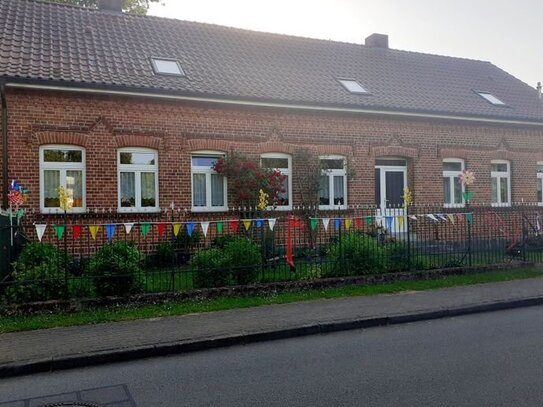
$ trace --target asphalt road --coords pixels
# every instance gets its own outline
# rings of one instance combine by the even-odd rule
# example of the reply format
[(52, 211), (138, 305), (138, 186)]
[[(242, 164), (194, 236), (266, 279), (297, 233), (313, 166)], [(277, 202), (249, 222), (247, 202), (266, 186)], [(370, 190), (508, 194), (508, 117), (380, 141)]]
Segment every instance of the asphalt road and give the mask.
[(30, 407), (61, 400), (90, 400), (111, 406), (144, 407), (167, 406), (466, 406), (543, 406), (543, 307), (526, 308), (394, 326), (321, 335), (228, 348), (190, 354), (3, 380), (0, 384), (0, 407)]

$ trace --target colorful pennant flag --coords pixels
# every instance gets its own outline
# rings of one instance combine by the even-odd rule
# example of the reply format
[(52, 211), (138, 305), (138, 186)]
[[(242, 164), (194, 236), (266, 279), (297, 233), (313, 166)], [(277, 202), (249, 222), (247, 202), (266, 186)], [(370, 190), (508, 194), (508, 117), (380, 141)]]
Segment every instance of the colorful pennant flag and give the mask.
[(243, 223), (244, 226), (246, 231), (248, 231), (251, 226), (252, 222), (251, 220), (244, 220)]
[(182, 224), (178, 223), (174, 223), (173, 226), (173, 232), (175, 237), (177, 237), (179, 233), (182, 226)]
[(263, 220), (259, 219), (255, 220), (255, 225), (257, 228), (261, 228), (263, 224)]
[(151, 225), (150, 223), (141, 223), (140, 225), (140, 229), (142, 234), (144, 238), (146, 238), (150, 231)]
[(44, 235), (45, 231), (47, 227), (47, 224), (35, 224), (36, 233), (39, 240), (41, 242)]
[(466, 220), (471, 224), (473, 224), (473, 214), (471, 213), (466, 213)]
[(431, 214), (427, 214), (426, 216), (432, 220), (436, 222), (440, 221), (436, 218), (436, 216), (432, 214)]
[(450, 222), (454, 225), (455, 223), (455, 218), (453, 214), (447, 214), (447, 217)]
[(345, 229), (348, 230), (349, 230), (352, 224), (352, 219), (348, 218), (344, 220), (345, 224)]
[(341, 219), (337, 218), (335, 219), (334, 220), (334, 226), (336, 230), (339, 230), (341, 226)]
[(201, 222), (202, 232), (203, 230), (204, 237), (207, 237), (208, 230), (209, 228), (210, 222), (206, 221), (207, 222)]
[(372, 216), (367, 216), (364, 218), (365, 220), (366, 225), (371, 225), (373, 220), (372, 221)]
[(186, 223), (187, 233), (190, 238), (192, 236), (194, 231), (195, 225), (194, 223)]
[(397, 222), (399, 227), (402, 227), (404, 224), (405, 219), (404, 216), (400, 216), (396, 217), (396, 219)]
[(63, 225), (55, 225), (54, 227), (53, 225), (54, 232), (58, 239), (62, 239), (63, 236), (65, 231), (65, 226)]
[(393, 216), (386, 216), (385, 218), (386, 228), (388, 229), (392, 229), (393, 222), (394, 218)]
[(109, 224), (105, 225), (106, 236), (109, 242), (110, 241), (113, 239), (116, 231), (116, 224)]
[(232, 233), (237, 233), (239, 226), (239, 221), (237, 220), (234, 220), (230, 221), (230, 229)]
[(93, 240), (96, 240), (97, 234), (100, 228), (100, 226), (96, 225), (92, 225), (90, 226), (89, 227), (89, 231)]
[(416, 221), (418, 220), (417, 216), (413, 215), (409, 215), (409, 218), (412, 220)]
[(217, 233), (222, 234), (223, 232), (224, 222), (222, 221), (218, 221), (216, 225)]
[(316, 230), (318, 226), (318, 222), (319, 222), (317, 218), (311, 218), (310, 221), (310, 227), (312, 231)]
[(362, 218), (355, 218), (355, 227), (361, 227), (362, 225)]
[(443, 214), (437, 214), (436, 216), (440, 219), (446, 222), (448, 221), (448, 218)]
[(80, 238), (82, 230), (82, 226), (80, 225), (75, 225), (72, 227), (72, 231), (74, 238), (76, 240)]
[(325, 231), (327, 231), (329, 226), (330, 219), (328, 218), (323, 218), (322, 220)]
[(164, 234), (166, 229), (166, 224), (164, 223), (160, 223), (156, 225), (158, 234), (161, 238)]
[(272, 218), (268, 219), (268, 224), (271, 231), (273, 231), (276, 223), (276, 219), (275, 218)]
[(134, 225), (134, 223), (124, 223), (125, 230), (126, 234), (130, 234)]

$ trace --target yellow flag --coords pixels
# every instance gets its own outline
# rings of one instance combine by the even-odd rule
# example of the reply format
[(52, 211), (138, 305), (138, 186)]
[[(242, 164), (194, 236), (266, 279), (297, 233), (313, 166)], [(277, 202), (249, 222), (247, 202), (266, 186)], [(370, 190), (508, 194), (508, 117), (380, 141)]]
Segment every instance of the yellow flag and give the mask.
[(90, 233), (92, 237), (93, 240), (96, 240), (97, 234), (100, 228), (100, 226), (94, 225), (90, 226), (89, 227)]
[(182, 225), (179, 223), (174, 223), (173, 226), (173, 232), (175, 237), (177, 237), (180, 231)]
[(395, 219), (397, 220), (399, 226), (402, 226), (404, 223), (404, 218), (403, 216), (399, 216)]
[(447, 216), (449, 220), (452, 224), (455, 224), (455, 219), (453, 214), (447, 214)]
[(250, 220), (244, 220), (243, 223), (246, 230), (248, 231), (251, 226), (252, 221)]
[(346, 219), (345, 220), (345, 226), (346, 230), (349, 230), (352, 224), (352, 219), (348, 218)]

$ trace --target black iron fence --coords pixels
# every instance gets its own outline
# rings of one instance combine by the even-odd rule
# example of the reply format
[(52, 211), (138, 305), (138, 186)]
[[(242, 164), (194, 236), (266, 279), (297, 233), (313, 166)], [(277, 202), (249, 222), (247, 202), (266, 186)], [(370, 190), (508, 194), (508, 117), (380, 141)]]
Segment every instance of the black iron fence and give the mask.
[(12, 271), (0, 283), (0, 295), (5, 301), (20, 302), (79, 296), (124, 295), (133, 292), (157, 292), (191, 290), (195, 288), (347, 276), (452, 267), (498, 264), (514, 260), (536, 262), (543, 261), (542, 206), (522, 204), (510, 207), (472, 206), (446, 209), (439, 205), (424, 205), (385, 209), (359, 206), (337, 212), (300, 208), (288, 213), (276, 211), (248, 213), (231, 212), (207, 219), (202, 217), (191, 219), (187, 212), (167, 211), (160, 214), (139, 215), (115, 214), (99, 211), (83, 215), (45, 216), (37, 214), (24, 217), (21, 227), (30, 241), (42, 241), (28, 245), (12, 265)]

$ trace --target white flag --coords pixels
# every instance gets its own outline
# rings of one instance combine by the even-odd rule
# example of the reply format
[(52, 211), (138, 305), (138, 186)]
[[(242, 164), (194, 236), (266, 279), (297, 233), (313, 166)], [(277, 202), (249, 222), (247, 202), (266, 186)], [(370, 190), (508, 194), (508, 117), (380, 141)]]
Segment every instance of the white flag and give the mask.
[(201, 225), (203, 232), (205, 238), (207, 235), (210, 223), (211, 222), (201, 222)]
[(330, 220), (329, 218), (323, 218), (322, 220), (324, 228), (325, 228), (325, 231), (329, 230), (328, 229), (329, 224)]
[(47, 225), (48, 224), (35, 224), (35, 225), (37, 236), (40, 242), (41, 242), (45, 232)]
[(276, 223), (276, 219), (274, 218), (270, 218), (272, 219), (268, 219), (268, 222), (270, 230), (273, 231)]
[(134, 225), (134, 223), (124, 223), (125, 229), (126, 234), (130, 234), (132, 229)]
[(439, 220), (434, 216), (436, 215), (430, 214), (429, 214), (426, 216), (434, 221), (439, 222)]

